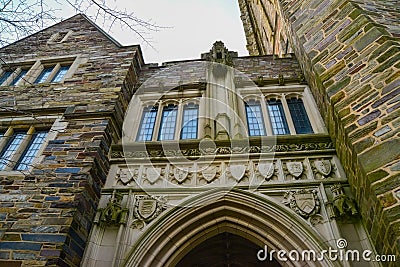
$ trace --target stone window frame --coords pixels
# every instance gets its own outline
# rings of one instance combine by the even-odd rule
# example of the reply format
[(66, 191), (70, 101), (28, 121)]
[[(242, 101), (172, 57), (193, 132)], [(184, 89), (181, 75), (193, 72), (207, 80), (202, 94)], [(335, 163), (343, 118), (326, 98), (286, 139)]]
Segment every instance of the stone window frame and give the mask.
[[(34, 60), (24, 61), (16, 61), (4, 64), (0, 68), (0, 77), (2, 77), (6, 72), (11, 70), (13, 72), (0, 86), (19, 86), (34, 85), (51, 83), (58, 84), (62, 83), (68, 78), (72, 77), (79, 65), (81, 61), (79, 55), (74, 55), (66, 57), (54, 57), (42, 58)], [(52, 71), (45, 81), (40, 83), (35, 83), (36, 80), (45, 68), (50, 68), (48, 67), (53, 67)], [(52, 82), (52, 79), (58, 74), (59, 69), (64, 66), (69, 66), (68, 70), (61, 80), (57, 82)], [(27, 70), (27, 72), (17, 84), (11, 85), (12, 81), (24, 70)]]
[(308, 134), (328, 133), (314, 99), (308, 86), (294, 85), (288, 85), (286, 86), (277, 86), (255, 87), (244, 87), (239, 89), (239, 93), (243, 100), (241, 104), (242, 105), (241, 109), (244, 113), (240, 115), (245, 122), (247, 127), (248, 125), (247, 118), (245, 112), (245, 102), (252, 100), (258, 101), (261, 105), (266, 136), (274, 136), (267, 105), (267, 100), (275, 98), (281, 100), (286, 120), (289, 130), (289, 135), (297, 135), (287, 102), (286, 100), (294, 97), (302, 99), (307, 116), (310, 122), (313, 133)]
[[(66, 127), (66, 123), (61, 121), (61, 116), (39, 116), (35, 118), (31, 117), (32, 118), (23, 117), (25, 118), (14, 118), (10, 126), (6, 127), (0, 127), (0, 131), (3, 135), (0, 135), (0, 154), (9, 142), (9, 138), (12, 137), (15, 132), (21, 131), (26, 133), (21, 143), (8, 161), (11, 162), (2, 170), (0, 170), (0, 175), (6, 174), (19, 175), (29, 173), (33, 170), (34, 166), (38, 164), (44, 157), (42, 154), (47, 145), (50, 140), (54, 140), (58, 132), (63, 131)], [(45, 138), (31, 163), (29, 165), (28, 169), (24, 170), (17, 170), (15, 169), (24, 155), (25, 150), (30, 144), (34, 132), (44, 131), (48, 132)], [(9, 121), (6, 119), (0, 119), (0, 123), (1, 125)], [(42, 122), (38, 122), (39, 119)]]
[[(183, 127), (183, 111), (185, 106), (190, 104), (194, 104), (198, 106), (198, 114), (199, 118), (197, 125), (197, 139), (201, 138), (200, 137), (200, 115), (203, 109), (202, 106), (201, 96), (192, 97), (183, 95), (177, 96), (170, 94), (154, 102), (154, 95), (145, 95), (139, 96), (140, 100), (140, 104), (138, 106), (136, 114), (138, 114), (135, 121), (138, 121), (139, 123), (133, 127), (134, 139), (137, 142), (143, 142), (138, 140), (139, 133), (141, 126), (143, 113), (146, 108), (153, 107), (157, 107), (157, 112), (153, 130), (152, 138), (147, 142), (154, 141), (158, 141), (167, 142), (181, 140), (197, 140), (195, 139), (181, 139), (181, 130)], [(177, 106), (177, 117), (175, 127), (174, 138), (170, 140), (159, 140), (163, 110), (167, 106), (172, 104)]]

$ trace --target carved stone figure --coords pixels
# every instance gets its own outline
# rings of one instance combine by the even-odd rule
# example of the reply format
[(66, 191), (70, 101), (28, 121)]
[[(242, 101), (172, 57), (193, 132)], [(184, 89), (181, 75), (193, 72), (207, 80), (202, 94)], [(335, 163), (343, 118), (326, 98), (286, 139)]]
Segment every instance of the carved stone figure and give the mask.
[(122, 208), (121, 204), (123, 197), (122, 193), (116, 192), (115, 192), (113, 196), (109, 199), (109, 201), (104, 209), (100, 209), (100, 222), (101, 222), (112, 225), (121, 224), (126, 223), (126, 220), (128, 209), (124, 208)]
[(334, 213), (335, 213), (333, 217), (343, 217), (354, 216), (358, 214), (354, 199), (349, 197), (345, 195), (342, 185), (339, 183), (330, 187), (333, 195), (332, 203), (334, 208)]

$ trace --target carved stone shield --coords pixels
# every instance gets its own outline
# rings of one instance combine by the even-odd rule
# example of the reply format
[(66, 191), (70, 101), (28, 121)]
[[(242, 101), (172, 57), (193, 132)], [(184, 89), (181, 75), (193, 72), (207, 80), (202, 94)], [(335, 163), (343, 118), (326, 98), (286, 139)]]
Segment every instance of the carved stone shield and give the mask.
[(148, 181), (153, 184), (154, 183), (158, 180), (161, 174), (161, 168), (153, 168), (151, 167), (146, 169), (146, 176)]
[(128, 169), (119, 169), (117, 176), (117, 180), (118, 179), (125, 185), (129, 183), (132, 179), (133, 177)]
[(259, 163), (257, 169), (258, 167), (258, 171), (265, 179), (270, 180), (274, 173), (274, 166), (273, 162), (266, 162), (264, 163)]
[(299, 209), (307, 215), (310, 215), (314, 210), (316, 206), (316, 202), (314, 196), (315, 195), (311, 192), (304, 191), (301, 191), (294, 193), (293, 196), (295, 200), (296, 204), (298, 208)]
[(180, 183), (182, 183), (188, 176), (188, 170), (186, 169), (181, 168), (177, 167), (175, 167), (174, 170), (174, 178)]
[(245, 173), (246, 169), (246, 166), (243, 164), (231, 164), (229, 167), (230, 172), (232, 176), (235, 180), (240, 181), (243, 177)]
[(331, 164), (329, 160), (316, 160), (314, 163), (316, 168), (318, 172), (325, 176), (329, 175), (331, 173), (332, 169), (332, 168)]
[(302, 162), (288, 162), (286, 163), (288, 171), (288, 172), (296, 178), (298, 178), (302, 175), (303, 171), (303, 167)]
[(216, 166), (208, 166), (207, 168), (203, 169), (201, 173), (204, 179), (208, 182), (210, 182), (215, 179), (216, 175), (217, 175), (217, 171), (218, 167)]
[(157, 207), (157, 202), (155, 199), (149, 198), (145, 198), (138, 200), (139, 202), (137, 211), (140, 216), (145, 220), (149, 219), (155, 212)]

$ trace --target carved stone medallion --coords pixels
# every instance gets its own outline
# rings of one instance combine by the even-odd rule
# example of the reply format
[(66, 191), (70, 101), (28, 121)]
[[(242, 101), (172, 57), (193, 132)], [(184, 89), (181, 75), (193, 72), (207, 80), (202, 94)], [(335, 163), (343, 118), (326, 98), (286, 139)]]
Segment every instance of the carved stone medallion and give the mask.
[(159, 178), (161, 174), (161, 169), (160, 167), (158, 168), (150, 167), (146, 169), (146, 177), (148, 181), (152, 184), (154, 184)]
[(245, 174), (246, 170), (246, 166), (243, 164), (232, 164), (229, 166), (229, 170), (231, 174), (231, 175), (235, 180), (240, 181), (243, 177)]
[(174, 176), (174, 178), (180, 183), (182, 183), (188, 176), (189, 171), (186, 169), (181, 168), (177, 167), (174, 167), (174, 172), (173, 170)]
[(318, 160), (314, 161), (315, 166), (317, 171), (321, 174), (325, 176), (327, 176), (331, 173), (332, 169), (332, 168), (331, 164), (329, 160)]
[(266, 162), (264, 163), (259, 163), (257, 169), (258, 167), (258, 171), (266, 180), (270, 180), (272, 177), (274, 173), (274, 163), (272, 162)]
[(304, 189), (297, 191), (290, 191), (285, 194), (285, 199), (284, 204), (289, 205), (290, 208), (303, 217), (307, 218), (318, 213), (320, 209), (320, 203), (315, 190), (309, 190)]
[(286, 163), (288, 171), (291, 175), (293, 175), (296, 179), (298, 178), (302, 175), (303, 171), (303, 166), (302, 162), (288, 162)]

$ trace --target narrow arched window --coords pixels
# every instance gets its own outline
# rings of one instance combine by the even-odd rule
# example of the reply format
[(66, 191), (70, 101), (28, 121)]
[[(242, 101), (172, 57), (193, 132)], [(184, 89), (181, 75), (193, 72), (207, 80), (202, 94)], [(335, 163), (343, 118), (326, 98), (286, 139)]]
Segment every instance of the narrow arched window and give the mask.
[(176, 122), (177, 116), (177, 106), (171, 104), (169, 105), (164, 107), (162, 115), (158, 140), (173, 140), (175, 135)]
[(183, 109), (182, 127), (180, 139), (197, 139), (198, 125), (198, 114), (199, 108), (197, 104), (190, 103), (192, 104), (185, 105)]
[(136, 137), (137, 141), (151, 141), (153, 134), (156, 117), (158, 108), (157, 106), (154, 107), (146, 107), (143, 111), (141, 122), (137, 138)]
[(287, 100), (288, 105), (295, 129), (297, 134), (302, 134), (313, 133), (312, 127), (306, 112), (302, 99), (293, 97), (293, 98)]
[(245, 105), (247, 121), (248, 126), (249, 136), (258, 136), (265, 135), (265, 129), (264, 125), (262, 112), (260, 103), (256, 101), (252, 100), (251, 100), (244, 104)]
[(290, 133), (287, 122), (284, 112), (281, 100), (272, 98), (267, 101), (267, 105), (269, 114), (269, 118), (272, 126), (273, 134), (280, 135), (290, 134)]

